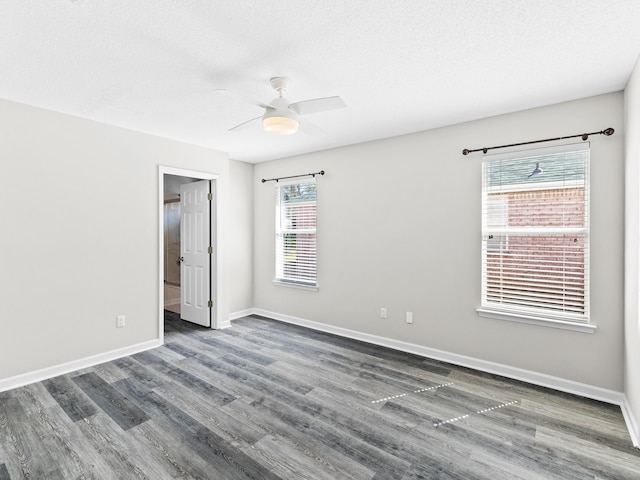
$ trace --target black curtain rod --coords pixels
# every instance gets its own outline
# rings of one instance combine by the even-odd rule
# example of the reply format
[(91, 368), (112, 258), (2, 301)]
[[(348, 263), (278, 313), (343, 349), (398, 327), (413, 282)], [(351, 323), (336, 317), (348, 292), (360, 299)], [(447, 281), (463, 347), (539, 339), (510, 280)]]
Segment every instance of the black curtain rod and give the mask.
[(303, 174), (284, 177), (275, 178), (267, 179), (262, 179), (262, 183), (264, 183), (270, 181), (274, 181), (278, 182), (279, 180), (295, 178), (302, 177), (311, 176), (315, 178), (316, 175), (324, 175), (326, 171), (322, 170), (321, 171), (313, 173)]
[(488, 150), (511, 147), (532, 144), (567, 139), (581, 137), (583, 141), (586, 141), (590, 135), (601, 134), (608, 136), (613, 135), (614, 129), (610, 127), (602, 131), (574, 135), (554, 138), (517, 143), (513, 144), (490, 147), (485, 147), (472, 150), (466, 149), (462, 150), (462, 155), (467, 155), (474, 152), (481, 151), (486, 154)]

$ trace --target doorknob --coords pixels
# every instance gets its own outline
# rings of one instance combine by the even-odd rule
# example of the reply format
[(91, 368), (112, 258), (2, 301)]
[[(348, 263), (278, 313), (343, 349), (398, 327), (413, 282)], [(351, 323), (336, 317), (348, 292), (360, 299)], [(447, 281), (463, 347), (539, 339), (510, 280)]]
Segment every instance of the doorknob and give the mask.
[(179, 264), (184, 261), (184, 257), (181, 256), (176, 259), (176, 263)]

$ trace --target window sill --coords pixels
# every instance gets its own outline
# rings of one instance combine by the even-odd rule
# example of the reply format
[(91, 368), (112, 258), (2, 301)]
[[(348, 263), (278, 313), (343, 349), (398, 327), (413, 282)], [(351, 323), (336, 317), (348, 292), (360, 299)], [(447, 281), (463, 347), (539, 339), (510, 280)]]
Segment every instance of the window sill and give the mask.
[(593, 334), (598, 326), (593, 324), (573, 322), (569, 321), (538, 317), (530, 315), (494, 309), (486, 307), (481, 307), (477, 309), (478, 315), (482, 317), (528, 324), (574, 331)]
[(287, 287), (304, 290), (311, 291), (318, 291), (318, 289), (317, 285), (307, 285), (299, 283), (289, 282), (274, 279), (273, 282), (274, 285)]

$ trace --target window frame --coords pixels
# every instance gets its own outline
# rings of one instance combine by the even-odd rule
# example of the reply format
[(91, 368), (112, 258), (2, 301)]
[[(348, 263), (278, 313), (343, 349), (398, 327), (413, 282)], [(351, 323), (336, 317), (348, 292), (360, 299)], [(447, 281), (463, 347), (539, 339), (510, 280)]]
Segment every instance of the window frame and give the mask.
[[(593, 333), (597, 327), (591, 321), (589, 309), (590, 256), (590, 179), (589, 175), (590, 149), (589, 142), (569, 144), (552, 147), (515, 151), (507, 153), (485, 155), (482, 160), (482, 184), (481, 188), (482, 202), (481, 222), (482, 226), (481, 257), (481, 305), (477, 309), (478, 316), (558, 328), (588, 333)], [(507, 188), (496, 189), (491, 187), (485, 178), (487, 162), (524, 159), (533, 162), (538, 158), (550, 155), (565, 153), (575, 151), (586, 151), (584, 187), (584, 226), (577, 229), (573, 227), (520, 227), (520, 233), (527, 230), (532, 235), (537, 235), (580, 232), (584, 237), (584, 311), (584, 315), (574, 315), (545, 309), (541, 307), (525, 307), (489, 301), (487, 292), (488, 264), (488, 253), (502, 253), (502, 248), (489, 250), (490, 232), (497, 232), (505, 237), (504, 250), (508, 249), (509, 234), (517, 232), (519, 227), (489, 228), (488, 222), (495, 221), (495, 215), (491, 218), (488, 195), (492, 193), (503, 193), (507, 194), (521, 190), (531, 191), (533, 190), (548, 191), (559, 188), (554, 182), (537, 183), (506, 183)]]
[[(273, 283), (276, 285), (314, 291), (318, 291), (317, 270), (317, 182), (314, 176), (312, 179), (303, 179), (279, 180), (275, 186), (275, 223), (274, 276)], [(281, 211), (285, 204), (281, 199), (281, 189), (293, 185), (301, 185), (303, 184), (311, 184), (315, 185), (315, 198), (312, 203), (314, 207), (314, 227), (302, 229), (294, 228), (288, 228), (282, 225), (283, 216)], [(314, 259), (313, 266), (315, 271), (315, 275), (312, 281), (308, 281), (301, 278), (287, 278), (284, 274), (285, 264), (280, 262), (284, 256), (283, 252), (284, 246), (282, 243), (285, 235), (299, 235), (297, 234), (313, 235), (314, 241)]]

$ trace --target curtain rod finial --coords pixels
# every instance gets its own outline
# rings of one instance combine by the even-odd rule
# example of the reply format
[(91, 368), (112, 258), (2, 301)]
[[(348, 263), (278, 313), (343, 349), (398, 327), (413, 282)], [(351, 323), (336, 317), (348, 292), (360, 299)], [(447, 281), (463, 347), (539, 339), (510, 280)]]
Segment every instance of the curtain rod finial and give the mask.
[(615, 130), (613, 128), (609, 127), (603, 131), (604, 135), (609, 136), (613, 135), (613, 134)]
[(470, 153), (469, 149), (463, 149), (462, 152), (462, 154), (466, 156), (467, 155)]

